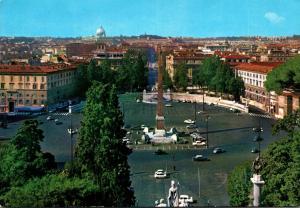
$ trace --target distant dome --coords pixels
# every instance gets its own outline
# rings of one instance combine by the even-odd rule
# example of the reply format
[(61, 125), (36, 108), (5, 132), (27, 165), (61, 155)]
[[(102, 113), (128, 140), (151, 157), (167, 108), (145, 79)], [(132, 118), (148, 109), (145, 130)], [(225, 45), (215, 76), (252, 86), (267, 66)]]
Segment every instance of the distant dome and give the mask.
[(106, 34), (104, 29), (102, 26), (96, 30), (96, 35), (98, 38), (105, 37), (106, 37)]

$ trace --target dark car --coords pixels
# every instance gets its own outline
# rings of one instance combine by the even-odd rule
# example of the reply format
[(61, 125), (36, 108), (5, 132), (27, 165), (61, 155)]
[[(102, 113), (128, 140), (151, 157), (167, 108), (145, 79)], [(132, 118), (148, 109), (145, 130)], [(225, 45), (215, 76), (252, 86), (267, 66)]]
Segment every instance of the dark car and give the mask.
[(209, 161), (210, 159), (205, 157), (202, 155), (197, 155), (192, 158), (194, 162), (195, 161)]
[(156, 155), (164, 155), (168, 154), (166, 151), (159, 149), (154, 152)]
[(224, 149), (220, 148), (215, 148), (213, 151), (214, 154), (224, 153), (226, 151)]

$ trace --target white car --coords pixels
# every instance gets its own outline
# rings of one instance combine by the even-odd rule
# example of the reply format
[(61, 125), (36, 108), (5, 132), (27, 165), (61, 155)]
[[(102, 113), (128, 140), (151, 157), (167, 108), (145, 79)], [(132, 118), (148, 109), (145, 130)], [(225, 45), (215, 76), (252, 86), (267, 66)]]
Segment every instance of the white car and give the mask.
[(190, 119), (186, 119), (185, 121), (184, 119), (184, 123), (189, 124), (194, 124), (195, 122), (195, 121)]
[(49, 116), (45, 119), (49, 121), (54, 119), (53, 118), (52, 116), (51, 116)]
[(160, 179), (165, 178), (167, 178), (167, 174), (166, 171), (162, 170), (163, 169), (158, 169), (154, 174), (154, 178)]
[(180, 195), (179, 199), (179, 203), (193, 203), (194, 201), (193, 202), (193, 197), (189, 197), (188, 195)]
[(206, 145), (206, 142), (204, 141), (195, 141), (191, 144), (194, 146), (202, 146)]

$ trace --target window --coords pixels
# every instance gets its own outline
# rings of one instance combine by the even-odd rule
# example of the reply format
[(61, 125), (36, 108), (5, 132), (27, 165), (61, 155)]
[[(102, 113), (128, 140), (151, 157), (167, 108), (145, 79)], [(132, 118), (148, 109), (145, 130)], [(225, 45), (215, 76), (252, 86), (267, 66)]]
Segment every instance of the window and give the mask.
[(44, 82), (44, 78), (45, 79), (43, 75), (42, 80), (42, 82)]
[(23, 104), (23, 100), (21, 98), (19, 101), (19, 104)]
[(34, 82), (38, 81), (37, 80), (36, 76), (34, 76)]
[(9, 89), (12, 90), (14, 89), (14, 83), (10, 83), (9, 85)]
[(30, 77), (28, 75), (26, 78), (27, 83), (28, 82), (30, 81)]
[(45, 89), (44, 84), (40, 84), (40, 89), (44, 89), (44, 87)]
[(28, 100), (26, 100), (26, 104), (29, 104), (30, 101)]
[(1, 83), (1, 89), (5, 89), (5, 83)]
[(22, 76), (19, 76), (19, 81), (22, 81)]
[(32, 87), (32, 89), (37, 89), (37, 84), (34, 83)]
[(37, 104), (37, 100), (35, 98), (33, 101), (33, 104), (37, 105), (35, 104)]
[(10, 81), (13, 82), (14, 78), (13, 76), (10, 76)]

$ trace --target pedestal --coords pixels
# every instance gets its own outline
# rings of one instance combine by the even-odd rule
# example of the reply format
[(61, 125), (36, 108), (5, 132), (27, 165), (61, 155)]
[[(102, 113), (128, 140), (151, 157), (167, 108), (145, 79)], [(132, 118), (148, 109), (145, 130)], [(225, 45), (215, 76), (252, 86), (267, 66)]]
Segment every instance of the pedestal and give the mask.
[(252, 176), (251, 181), (253, 184), (253, 206), (259, 206), (260, 204), (260, 189), (261, 187), (265, 182), (262, 180), (261, 175), (257, 174), (253, 174), (253, 178)]

